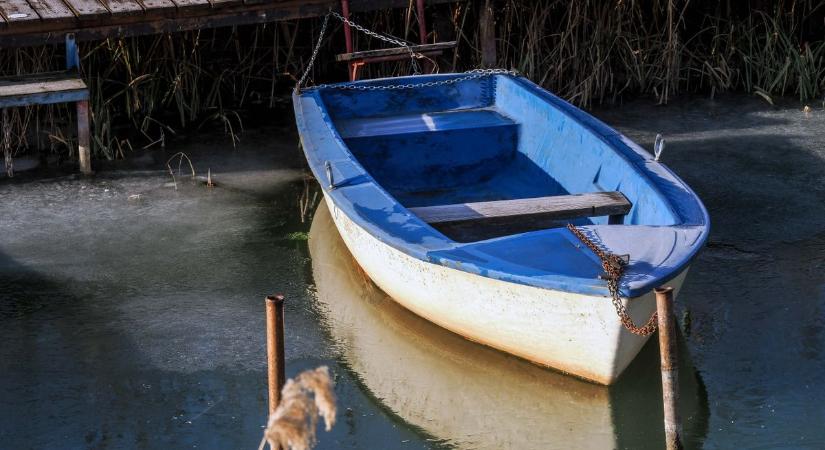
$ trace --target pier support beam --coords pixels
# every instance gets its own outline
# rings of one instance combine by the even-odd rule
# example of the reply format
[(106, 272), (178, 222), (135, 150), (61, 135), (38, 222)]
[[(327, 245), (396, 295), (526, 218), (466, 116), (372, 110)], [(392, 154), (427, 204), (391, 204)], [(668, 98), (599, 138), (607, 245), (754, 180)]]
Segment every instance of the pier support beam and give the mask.
[[(78, 156), (80, 172), (85, 175), (92, 174), (90, 158), (90, 131), (89, 108), (88, 99), (76, 102), (77, 121), (78, 129)], [(65, 38), (66, 60), (67, 70), (79, 72), (80, 58), (79, 52), (74, 33), (68, 33)]]
[(483, 0), (482, 9), (480, 16), (480, 34), (481, 56), (481, 63), (484, 68), (492, 68), (497, 66), (496, 44), (495, 33), (495, 23), (493, 7), (493, 0)]
[(671, 287), (655, 289), (658, 318), (659, 340), (661, 360), (661, 369), (663, 396), (665, 437), (667, 450), (681, 449), (681, 424), (678, 409), (679, 398), (678, 381), (678, 366), (675, 321), (673, 311), (673, 291)]
[(269, 415), (271, 416), (277, 408), (280, 402), (281, 391), (286, 381), (285, 372), (284, 327), (284, 311), (283, 306), (284, 298), (281, 294), (272, 296), (267, 296), (265, 300), (266, 316), (267, 350), (268, 376), (268, 397)]

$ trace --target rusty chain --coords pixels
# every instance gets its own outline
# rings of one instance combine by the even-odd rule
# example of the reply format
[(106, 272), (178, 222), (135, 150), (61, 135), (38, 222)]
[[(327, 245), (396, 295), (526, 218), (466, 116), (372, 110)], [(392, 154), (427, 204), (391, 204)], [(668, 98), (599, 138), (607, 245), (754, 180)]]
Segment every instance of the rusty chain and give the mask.
[(605, 273), (602, 277), (607, 280), (607, 286), (612, 298), (612, 302), (619, 317), (621, 322), (627, 330), (636, 335), (645, 336), (649, 335), (656, 331), (658, 315), (655, 311), (648, 320), (646, 324), (640, 327), (635, 324), (622, 303), (619, 291), (619, 283), (622, 276), (629, 261), (621, 256), (607, 252), (600, 247), (575, 226), (568, 223), (567, 228), (600, 259)]

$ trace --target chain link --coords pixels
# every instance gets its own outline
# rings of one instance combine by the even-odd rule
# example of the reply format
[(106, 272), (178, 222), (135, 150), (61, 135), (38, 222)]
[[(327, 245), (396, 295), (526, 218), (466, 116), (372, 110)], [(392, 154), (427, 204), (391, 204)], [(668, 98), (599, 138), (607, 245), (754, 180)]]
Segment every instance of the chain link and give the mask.
[(567, 224), (567, 228), (583, 243), (598, 256), (602, 263), (602, 266), (606, 274), (607, 286), (612, 298), (612, 302), (621, 322), (631, 333), (643, 336), (649, 335), (656, 331), (658, 316), (657, 312), (654, 312), (645, 325), (640, 327), (635, 325), (622, 302), (619, 292), (619, 283), (628, 262), (625, 258), (605, 251), (589, 238), (580, 230), (571, 224)]
[(318, 41), (315, 46), (312, 53), (310, 60), (304, 72), (298, 81), (296, 87), (296, 91), (300, 91), (301, 87), (304, 83), (310, 72), (314, 64), (320, 49), (328, 25), (329, 19), (329, 13), (324, 18), (323, 23), (319, 35)]
[(421, 88), (450, 85), (465, 81), (482, 78), (493, 75), (500, 74), (507, 74), (515, 76), (519, 75), (517, 71), (502, 69), (476, 69), (465, 72), (462, 76), (441, 80), (416, 83), (378, 85), (338, 84), (324, 84), (306, 89), (331, 89), (348, 90), (367, 91), (396, 90)]
[(409, 43), (389, 35), (383, 35), (368, 29), (341, 15), (334, 11), (330, 11), (329, 14), (335, 17), (344, 23), (357, 30), (371, 37), (405, 48), (409, 53), (414, 74), (420, 74), (420, 69), (416, 60), (416, 59), (423, 56), (419, 54), (416, 54), (410, 46)]
[[(334, 84), (323, 84), (306, 88), (307, 90), (320, 89), (332, 89), (366, 91), (397, 90), (443, 86), (499, 74), (505, 74), (515, 76), (520, 76), (516, 70), (496, 69), (476, 69), (465, 72), (462, 76), (442, 80), (417, 83), (374, 85)], [(409, 50), (414, 73), (419, 75), (419, 70), (416, 59), (423, 56), (414, 52), (408, 43), (394, 37), (377, 33), (368, 29), (333, 11), (325, 15), (318, 40), (313, 51), (307, 67), (300, 78), (296, 86), (296, 91), (300, 92), (315, 62), (327, 29), (330, 15), (334, 17), (365, 34), (383, 41), (405, 48)]]

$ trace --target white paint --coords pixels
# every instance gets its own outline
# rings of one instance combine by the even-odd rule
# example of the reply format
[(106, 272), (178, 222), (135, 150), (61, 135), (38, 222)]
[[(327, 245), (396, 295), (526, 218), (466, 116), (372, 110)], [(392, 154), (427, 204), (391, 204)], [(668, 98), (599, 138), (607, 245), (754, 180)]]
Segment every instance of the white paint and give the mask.
[[(624, 329), (609, 298), (542, 289), (493, 279), (422, 261), (403, 253), (380, 241), (352, 221), (325, 195), (327, 203), (333, 213), (333, 219), (347, 247), (373, 281), (401, 305), (436, 324), (470, 339), (543, 365), (603, 384), (612, 384), (637, 354), (648, 338), (634, 335)], [(650, 292), (637, 298), (623, 300), (636, 324), (644, 323), (655, 309), (655, 296)], [(687, 270), (685, 270), (669, 283), (678, 292)]]

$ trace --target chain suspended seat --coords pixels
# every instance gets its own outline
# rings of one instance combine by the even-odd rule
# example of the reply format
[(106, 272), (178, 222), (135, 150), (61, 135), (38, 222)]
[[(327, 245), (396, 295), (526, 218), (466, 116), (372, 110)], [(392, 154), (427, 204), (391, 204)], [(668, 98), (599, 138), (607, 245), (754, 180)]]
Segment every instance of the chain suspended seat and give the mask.
[[(358, 80), (358, 72), (361, 67), (369, 63), (395, 61), (411, 58), (413, 62), (414, 68), (417, 73), (417, 66), (414, 60), (441, 55), (444, 50), (455, 48), (457, 44), (456, 41), (433, 43), (426, 42), (428, 37), (425, 14), (425, 0), (416, 0), (416, 9), (419, 33), (420, 45), (411, 45), (401, 40), (373, 32), (350, 21), (349, 0), (341, 0), (342, 15), (331, 13), (344, 22), (344, 28), (346, 47), (346, 53), (336, 55), (336, 61), (348, 63), (350, 81)], [(352, 36), (352, 27), (372, 37), (397, 45), (397, 47), (362, 51), (355, 51)]]

